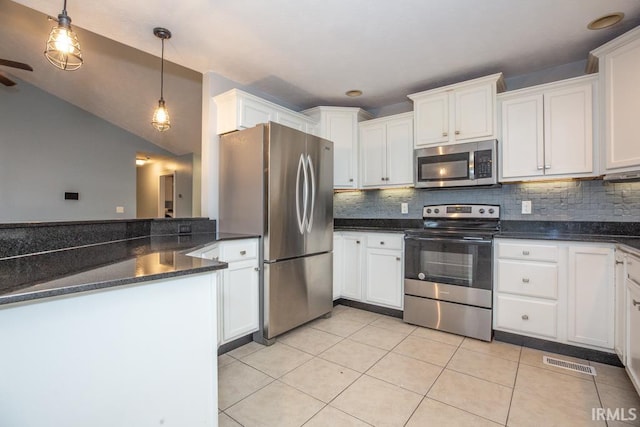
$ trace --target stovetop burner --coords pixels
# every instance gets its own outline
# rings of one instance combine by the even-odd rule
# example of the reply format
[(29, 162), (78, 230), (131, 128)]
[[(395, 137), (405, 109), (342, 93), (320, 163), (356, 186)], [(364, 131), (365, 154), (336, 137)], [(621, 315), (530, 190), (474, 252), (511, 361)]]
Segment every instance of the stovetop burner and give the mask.
[(485, 205), (473, 204), (463, 205), (457, 204), (455, 205), (428, 205), (423, 207), (423, 228), (419, 229), (405, 230), (408, 235), (427, 235), (457, 236), (463, 234), (466, 236), (490, 236), (498, 232), (500, 228), (500, 205)]

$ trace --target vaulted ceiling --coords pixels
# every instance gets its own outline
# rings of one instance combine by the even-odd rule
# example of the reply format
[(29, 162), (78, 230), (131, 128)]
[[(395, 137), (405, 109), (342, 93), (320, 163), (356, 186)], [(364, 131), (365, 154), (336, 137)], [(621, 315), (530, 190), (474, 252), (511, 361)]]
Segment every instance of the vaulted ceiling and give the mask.
[[(0, 1), (0, 57), (29, 62), (37, 71), (15, 75), (178, 154), (196, 150), (200, 140), (200, 73), (213, 72), (301, 108), (317, 105), (349, 105), (374, 108), (405, 101), (408, 93), (500, 71), (511, 77), (587, 58), (589, 50), (640, 24), (640, 2), (636, 0), (409, 0), (398, 1), (356, 0), (233, 0), (133, 1), (117, 0), (88, 1), (68, 0), (67, 9), (78, 32), (86, 63), (78, 72), (58, 72), (46, 63), (41, 53), (50, 27), (45, 15), (58, 16), (63, 1), (39, 0)], [(174, 126), (170, 131), (159, 135), (147, 124), (158, 97), (160, 41), (151, 34), (155, 26), (170, 28), (174, 37), (167, 42), (165, 54), (168, 61), (165, 95)], [(610, 12), (625, 12), (625, 20), (610, 29), (592, 31), (585, 28), (590, 21)], [(345, 90), (360, 89), (365, 95), (355, 99), (344, 96)]]

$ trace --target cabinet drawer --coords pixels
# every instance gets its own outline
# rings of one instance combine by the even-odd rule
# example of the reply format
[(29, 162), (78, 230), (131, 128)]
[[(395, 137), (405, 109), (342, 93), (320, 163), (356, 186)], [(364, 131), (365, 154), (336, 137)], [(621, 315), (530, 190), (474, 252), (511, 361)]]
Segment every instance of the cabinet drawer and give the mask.
[(558, 258), (559, 249), (557, 245), (549, 244), (550, 245), (540, 244), (502, 242), (498, 241), (497, 244), (497, 254), (498, 258), (507, 258), (527, 260), (538, 261), (556, 262)]
[(404, 234), (393, 234), (373, 233), (369, 233), (367, 241), (367, 247), (371, 248), (394, 249), (401, 250), (403, 242)]
[(257, 244), (255, 241), (247, 240), (241, 240), (243, 241), (227, 242), (221, 243), (220, 248), (220, 260), (226, 262), (230, 262), (253, 259), (257, 258)]
[(506, 329), (539, 335), (552, 338), (557, 338), (557, 302), (531, 300), (503, 295), (498, 295), (494, 315), (496, 319), (496, 328)]
[(640, 259), (633, 256), (629, 255), (627, 259), (627, 273), (629, 278), (636, 283), (640, 284)]
[(558, 268), (556, 263), (523, 262), (500, 259), (498, 262), (498, 290), (501, 292), (506, 292), (529, 296), (557, 299), (558, 291)]

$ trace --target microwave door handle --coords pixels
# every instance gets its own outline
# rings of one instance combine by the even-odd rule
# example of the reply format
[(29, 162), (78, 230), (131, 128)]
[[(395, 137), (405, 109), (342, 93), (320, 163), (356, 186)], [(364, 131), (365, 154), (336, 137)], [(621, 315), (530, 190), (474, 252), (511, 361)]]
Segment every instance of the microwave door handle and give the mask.
[(301, 218), (300, 203), (300, 191), (301, 171), (304, 166), (303, 156), (301, 154), (299, 161), (296, 176), (296, 189), (295, 193), (296, 205), (296, 213), (298, 226), (300, 234), (304, 234), (304, 225), (303, 221), (305, 221)]
[(475, 180), (475, 150), (471, 150), (469, 153), (469, 179), (471, 180)]

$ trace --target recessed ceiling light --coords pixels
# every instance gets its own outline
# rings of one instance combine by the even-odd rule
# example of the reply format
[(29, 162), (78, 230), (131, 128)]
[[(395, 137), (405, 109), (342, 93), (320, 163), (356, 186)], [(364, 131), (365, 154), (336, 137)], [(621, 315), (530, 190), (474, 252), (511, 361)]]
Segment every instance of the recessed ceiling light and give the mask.
[(357, 97), (362, 95), (364, 93), (360, 90), (350, 90), (344, 93), (350, 97)]
[(620, 22), (624, 17), (624, 13), (618, 12), (603, 16), (594, 20), (588, 24), (587, 28), (591, 30), (596, 30), (608, 28)]

